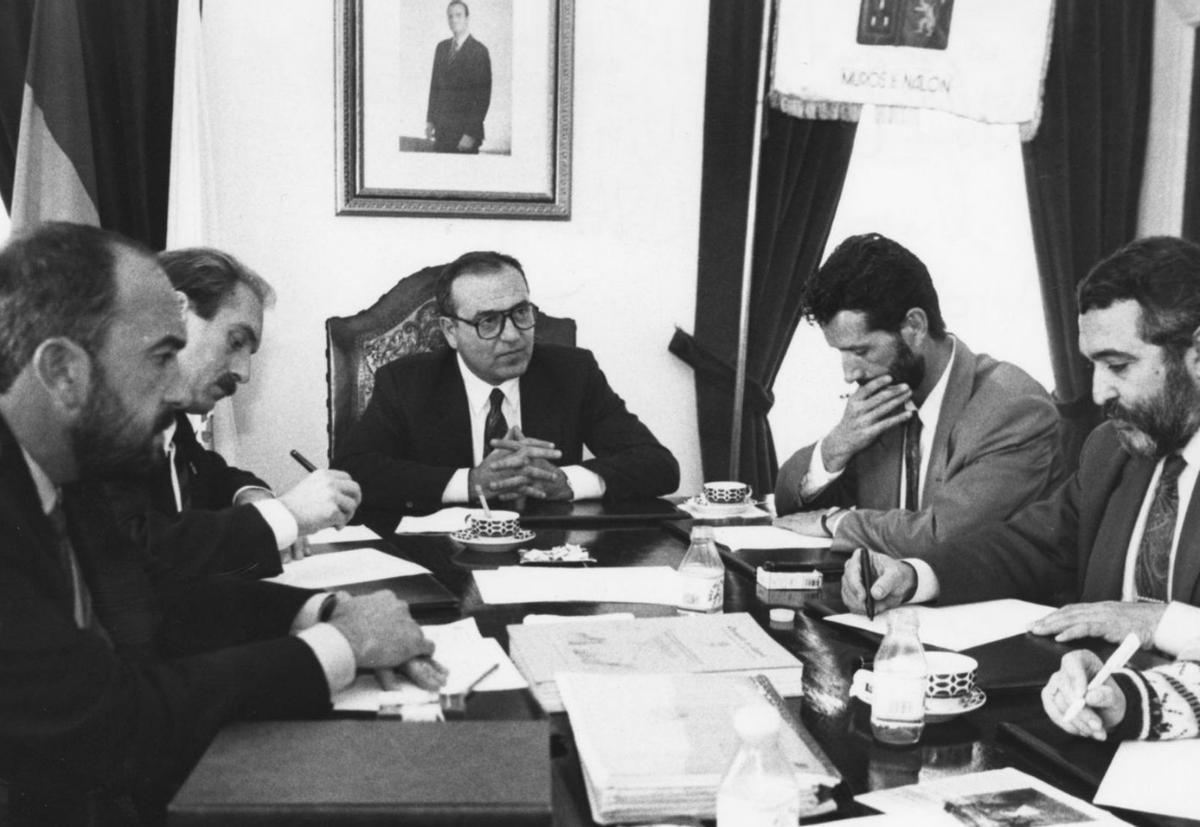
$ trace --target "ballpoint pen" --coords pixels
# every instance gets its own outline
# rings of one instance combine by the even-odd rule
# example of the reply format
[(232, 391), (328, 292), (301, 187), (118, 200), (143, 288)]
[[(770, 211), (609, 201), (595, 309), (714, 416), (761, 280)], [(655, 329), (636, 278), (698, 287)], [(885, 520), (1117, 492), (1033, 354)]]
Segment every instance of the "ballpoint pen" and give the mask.
[(1083, 693), (1068, 707), (1063, 716), (1064, 722), (1070, 722), (1080, 713), (1086, 704), (1086, 697), (1093, 689), (1097, 688), (1107, 681), (1116, 670), (1123, 668), (1129, 659), (1140, 646), (1141, 641), (1137, 634), (1131, 632), (1104, 663), (1098, 672), (1089, 682)]
[(311, 473), (319, 469), (298, 451), (293, 448), (290, 452), (290, 456), (307, 471)]
[(871, 593), (871, 589), (874, 583), (874, 574), (870, 559), (870, 552), (865, 548), (858, 549), (860, 554), (861, 574), (864, 590), (864, 603), (866, 615), (869, 619), (873, 620), (875, 615), (875, 601)]

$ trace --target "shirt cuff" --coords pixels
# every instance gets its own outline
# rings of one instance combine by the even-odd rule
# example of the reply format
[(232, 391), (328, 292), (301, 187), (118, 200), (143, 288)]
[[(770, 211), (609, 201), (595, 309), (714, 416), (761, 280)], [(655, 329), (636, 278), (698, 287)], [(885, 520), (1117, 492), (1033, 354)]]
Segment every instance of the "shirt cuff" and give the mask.
[(907, 602), (912, 603), (921, 603), (930, 601), (938, 597), (940, 593), (940, 586), (936, 575), (926, 561), (915, 558), (903, 558), (903, 562), (907, 563), (912, 566), (916, 573), (917, 579), (917, 585), (913, 597)]
[(468, 490), (470, 469), (464, 468), (455, 471), (442, 493), (441, 502), (445, 504), (469, 502), (471, 498)]
[(823, 438), (814, 447), (808, 469), (800, 485), (800, 499), (804, 502), (810, 501), (816, 497), (826, 488), (841, 476), (842, 471), (830, 472), (825, 468), (822, 457)]
[(287, 508), (278, 500), (273, 498), (253, 501), (250, 505), (257, 509), (274, 534), (277, 550), (281, 551), (292, 546), (296, 541), (299, 535), (299, 529), (296, 519)]
[[(309, 646), (318, 660), (325, 675), (331, 696), (350, 685), (356, 675), (356, 665), (353, 651), (347, 639), (336, 627), (328, 623), (318, 623), (295, 634), (301, 640)], [(318, 595), (322, 600), (324, 595)]]
[(606, 483), (600, 475), (586, 468), (576, 465), (561, 467), (573, 492), (574, 500), (600, 499), (606, 491)]
[(272, 490), (263, 486), (252, 485), (243, 486), (235, 491), (232, 500), (232, 505), (240, 505), (239, 499), (244, 492), (262, 492), (272, 499), (275, 496)]
[(319, 622), (320, 611), (325, 601), (331, 596), (327, 591), (312, 595), (301, 607), (294, 619), (290, 629), (290, 634), (294, 635), (313, 626)]
[(1186, 649), (1195, 650), (1200, 636), (1200, 608), (1176, 601), (1171, 601), (1167, 605), (1153, 636), (1153, 643), (1156, 648), (1173, 656), (1178, 656)]

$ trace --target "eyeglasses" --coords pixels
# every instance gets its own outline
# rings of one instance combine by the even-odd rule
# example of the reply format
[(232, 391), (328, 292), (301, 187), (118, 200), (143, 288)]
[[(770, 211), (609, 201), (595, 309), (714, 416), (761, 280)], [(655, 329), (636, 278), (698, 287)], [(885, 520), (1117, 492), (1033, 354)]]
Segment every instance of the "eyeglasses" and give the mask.
[(472, 321), (452, 314), (447, 317), (474, 327), (479, 338), (486, 340), (498, 338), (502, 334), (506, 320), (510, 321), (517, 330), (524, 331), (532, 329), (535, 325), (538, 308), (534, 303), (524, 302), (504, 311), (485, 312)]

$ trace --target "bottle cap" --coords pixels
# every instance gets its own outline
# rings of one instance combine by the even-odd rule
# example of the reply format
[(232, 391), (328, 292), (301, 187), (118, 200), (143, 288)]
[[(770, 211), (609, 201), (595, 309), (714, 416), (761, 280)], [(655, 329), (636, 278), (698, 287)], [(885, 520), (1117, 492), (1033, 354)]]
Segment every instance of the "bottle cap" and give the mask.
[(753, 703), (740, 708), (735, 712), (733, 721), (735, 730), (741, 739), (748, 742), (757, 742), (770, 737), (778, 731), (781, 722), (778, 713), (765, 703)]
[(769, 613), (770, 623), (784, 625), (794, 623), (795, 617), (795, 610), (787, 608), (772, 608)]

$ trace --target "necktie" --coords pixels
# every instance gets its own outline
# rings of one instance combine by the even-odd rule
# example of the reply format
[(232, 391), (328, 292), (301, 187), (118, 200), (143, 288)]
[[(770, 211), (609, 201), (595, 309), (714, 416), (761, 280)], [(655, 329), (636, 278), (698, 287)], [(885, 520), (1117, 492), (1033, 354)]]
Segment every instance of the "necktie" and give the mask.
[(920, 439), (922, 427), (918, 414), (915, 410), (905, 427), (904, 447), (905, 477), (906, 481), (905, 492), (905, 509), (915, 512), (919, 507), (921, 455)]
[(82, 629), (90, 628), (94, 624), (90, 595), (80, 573), (75, 557), (60, 496), (48, 516), (55, 535), (59, 562), (66, 577), (69, 581), (72, 598), (73, 617), (77, 626)]
[(493, 388), (490, 395), (490, 407), (485, 422), (482, 456), (486, 457), (493, 449), (490, 443), (492, 439), (499, 439), (504, 437), (509, 428), (502, 410), (502, 405), (505, 398), (504, 393), (498, 388)]
[(1139, 599), (1164, 602), (1167, 598), (1167, 584), (1169, 576), (1171, 552), (1178, 513), (1178, 477), (1186, 465), (1185, 460), (1176, 453), (1166, 458), (1154, 496), (1150, 505), (1135, 567), (1135, 587)]
[(452, 40), (450, 50), (449, 57), (449, 61), (452, 62), (454, 61), (460, 48), (459, 44), (456, 40)]

